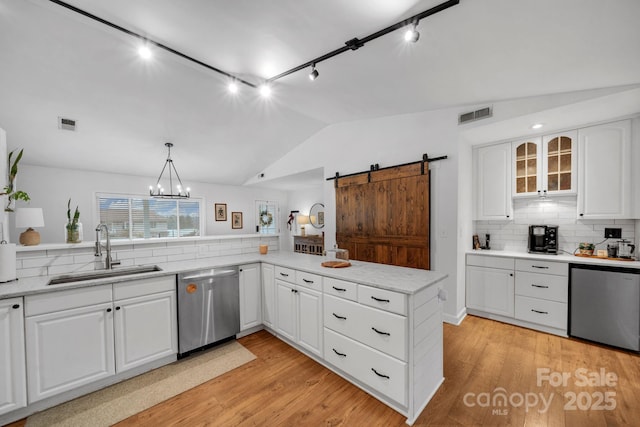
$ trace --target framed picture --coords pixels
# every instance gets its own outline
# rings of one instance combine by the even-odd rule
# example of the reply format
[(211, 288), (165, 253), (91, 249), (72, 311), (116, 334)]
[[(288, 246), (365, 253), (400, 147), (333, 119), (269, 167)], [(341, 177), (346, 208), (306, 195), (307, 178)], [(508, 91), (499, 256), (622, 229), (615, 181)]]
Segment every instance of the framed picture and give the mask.
[(218, 221), (227, 221), (227, 205), (223, 203), (217, 203), (214, 205), (215, 209), (215, 220)]
[(243, 216), (242, 212), (232, 212), (232, 229), (242, 229), (243, 227)]

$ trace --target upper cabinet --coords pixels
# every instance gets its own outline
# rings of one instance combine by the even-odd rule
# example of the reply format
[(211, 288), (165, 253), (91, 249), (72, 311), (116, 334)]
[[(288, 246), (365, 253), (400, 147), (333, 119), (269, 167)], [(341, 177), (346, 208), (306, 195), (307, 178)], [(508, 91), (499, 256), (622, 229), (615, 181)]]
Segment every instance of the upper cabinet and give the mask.
[(576, 194), (576, 172), (577, 158), (576, 154), (577, 136), (576, 130), (542, 137), (537, 137), (519, 141), (513, 143), (513, 162), (514, 166), (513, 183), (513, 197), (522, 196), (564, 194)]
[(631, 119), (584, 128), (579, 130), (579, 166), (578, 184), (580, 189), (577, 200), (578, 218), (583, 219), (591, 218), (596, 219), (615, 219), (632, 217), (631, 204)]
[(474, 149), (474, 163), (475, 189), (474, 193), (475, 199), (475, 219), (482, 220), (511, 220), (513, 215), (512, 211), (511, 188), (511, 143), (505, 143), (482, 147)]

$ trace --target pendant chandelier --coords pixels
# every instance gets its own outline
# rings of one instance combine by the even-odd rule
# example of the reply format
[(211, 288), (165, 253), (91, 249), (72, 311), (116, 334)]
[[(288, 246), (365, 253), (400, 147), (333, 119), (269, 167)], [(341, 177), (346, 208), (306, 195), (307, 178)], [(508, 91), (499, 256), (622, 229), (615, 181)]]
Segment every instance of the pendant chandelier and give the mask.
[[(175, 167), (171, 158), (171, 147), (173, 147), (173, 143), (168, 142), (164, 144), (168, 150), (168, 155), (157, 182), (156, 187), (150, 186), (149, 189), (150, 196), (155, 198), (172, 199), (190, 198), (190, 188), (184, 189), (182, 182)], [(169, 179), (169, 191), (168, 194), (162, 186), (161, 181), (166, 170), (168, 171)], [(175, 187), (176, 192), (174, 195), (173, 177), (174, 173), (177, 180), (177, 183)]]

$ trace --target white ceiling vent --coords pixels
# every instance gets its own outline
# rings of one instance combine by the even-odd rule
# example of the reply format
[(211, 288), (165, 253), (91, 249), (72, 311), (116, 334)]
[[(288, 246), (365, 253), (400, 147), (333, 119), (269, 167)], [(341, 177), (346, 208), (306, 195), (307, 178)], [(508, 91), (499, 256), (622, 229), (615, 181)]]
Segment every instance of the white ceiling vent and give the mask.
[(76, 131), (77, 121), (73, 119), (58, 117), (58, 128), (62, 130)]
[(485, 107), (475, 111), (459, 114), (459, 124), (463, 124), (468, 122), (487, 118), (492, 117), (492, 107)]

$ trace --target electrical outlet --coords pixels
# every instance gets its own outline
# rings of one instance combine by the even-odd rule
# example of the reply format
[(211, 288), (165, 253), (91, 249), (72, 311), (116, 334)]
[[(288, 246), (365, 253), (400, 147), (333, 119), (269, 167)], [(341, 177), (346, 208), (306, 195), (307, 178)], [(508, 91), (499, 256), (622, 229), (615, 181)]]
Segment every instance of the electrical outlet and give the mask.
[(604, 237), (607, 238), (621, 238), (621, 228), (605, 228)]

